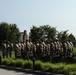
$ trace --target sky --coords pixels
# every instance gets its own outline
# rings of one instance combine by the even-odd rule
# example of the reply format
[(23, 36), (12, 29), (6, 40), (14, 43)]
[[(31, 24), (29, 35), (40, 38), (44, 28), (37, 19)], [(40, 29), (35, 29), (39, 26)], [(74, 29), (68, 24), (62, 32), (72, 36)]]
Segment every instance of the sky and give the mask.
[(0, 0), (0, 23), (2, 22), (6, 22), (10, 24), (15, 24), (13, 23), (17, 24), (17, 26), (22, 33), (25, 30), (27, 30), (27, 33), (29, 33), (31, 28), (33, 25), (38, 26), (43, 25), (47, 25), (47, 24), (53, 27), (57, 27), (56, 28), (59, 32), (62, 31), (68, 30), (68, 33), (72, 33), (76, 38), (76, 31), (75, 33), (76, 29), (76, 0)]

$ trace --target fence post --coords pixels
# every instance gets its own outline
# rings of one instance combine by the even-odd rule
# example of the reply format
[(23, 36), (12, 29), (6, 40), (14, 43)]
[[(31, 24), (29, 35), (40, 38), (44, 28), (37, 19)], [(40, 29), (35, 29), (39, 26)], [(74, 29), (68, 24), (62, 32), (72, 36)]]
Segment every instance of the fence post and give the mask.
[(33, 58), (33, 71), (35, 68), (35, 58)]

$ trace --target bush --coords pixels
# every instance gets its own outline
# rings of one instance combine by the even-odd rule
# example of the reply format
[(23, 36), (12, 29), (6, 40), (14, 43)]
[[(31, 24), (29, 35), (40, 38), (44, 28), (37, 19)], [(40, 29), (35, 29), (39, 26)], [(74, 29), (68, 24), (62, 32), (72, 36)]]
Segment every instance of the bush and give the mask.
[(65, 64), (61, 63), (57, 64), (52, 64), (54, 63), (46, 62), (48, 63), (43, 63), (42, 70), (47, 72), (60, 73), (64, 73), (64, 69), (63, 71)]
[(38, 60), (36, 61), (35, 62), (35, 70), (40, 70), (41, 72), (42, 68), (42, 61)]
[(23, 68), (28, 69), (32, 69), (32, 61), (30, 60), (25, 60), (23, 66)]
[[(56, 63), (54, 64), (50, 62), (43, 63), (42, 61), (38, 60), (36, 60), (35, 63), (35, 68), (33, 69), (46, 72), (57, 73), (63, 73), (67, 75), (75, 75), (76, 73), (76, 64), (70, 64), (60, 63)], [(15, 60), (11, 59), (2, 59), (2, 63), (3, 65), (12, 66), (19, 67), (27, 69), (32, 69), (33, 67), (33, 62), (30, 60), (25, 60), (19, 59)]]
[(24, 61), (20, 59), (14, 60), (15, 62), (15, 66), (18, 67), (22, 67), (23, 69), (23, 63)]
[(15, 61), (11, 59), (3, 59), (2, 62), (3, 65), (11, 66), (15, 66)]
[(3, 65), (7, 65), (9, 61), (8, 59), (2, 59), (2, 63)]
[(48, 62), (47, 63), (43, 63), (42, 66), (42, 71), (47, 72), (52, 72), (54, 70), (52, 68), (53, 64)]
[(76, 74), (76, 64), (69, 64), (65, 66), (64, 69), (65, 74), (67, 74), (75, 72)]
[(64, 69), (65, 65), (64, 63), (59, 63), (54, 65), (54, 63), (52, 69), (53, 67), (53, 73), (64, 73)]

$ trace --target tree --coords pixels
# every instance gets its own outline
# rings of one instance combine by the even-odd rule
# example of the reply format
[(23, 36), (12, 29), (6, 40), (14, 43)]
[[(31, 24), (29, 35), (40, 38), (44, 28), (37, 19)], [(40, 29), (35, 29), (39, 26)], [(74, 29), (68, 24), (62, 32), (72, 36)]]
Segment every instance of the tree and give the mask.
[(54, 39), (56, 35), (57, 30), (55, 29), (57, 28), (52, 27), (49, 25), (45, 25), (41, 26), (38, 27), (34, 26), (30, 29), (30, 37), (33, 41), (38, 40), (45, 40), (43, 41), (47, 40)]
[(38, 27), (34, 26), (30, 29), (30, 33), (29, 34), (31, 35), (29, 35), (33, 42), (34, 41), (35, 43), (35, 41), (40, 39), (39, 29), (40, 30)]
[(73, 42), (75, 41), (75, 36), (71, 33), (68, 37), (69, 40)]
[(0, 24), (0, 42), (4, 41), (4, 40), (12, 42), (18, 41), (20, 37), (19, 38), (20, 34), (20, 33), (19, 29), (18, 29), (16, 24), (10, 24), (3, 22), (1, 23)]
[(62, 43), (63, 41), (68, 39), (68, 32), (67, 34), (68, 30), (64, 31), (62, 31), (57, 34), (57, 37)]
[[(9, 38), (11, 42), (19, 41), (20, 39), (20, 33), (19, 29), (18, 29), (16, 24), (10, 24), (10, 31)], [(12, 41), (12, 39), (13, 39), (13, 40)]]
[(0, 25), (0, 41), (3, 40), (1, 41), (6, 40), (8, 39), (9, 31), (10, 31), (9, 27), (7, 23), (2, 22)]

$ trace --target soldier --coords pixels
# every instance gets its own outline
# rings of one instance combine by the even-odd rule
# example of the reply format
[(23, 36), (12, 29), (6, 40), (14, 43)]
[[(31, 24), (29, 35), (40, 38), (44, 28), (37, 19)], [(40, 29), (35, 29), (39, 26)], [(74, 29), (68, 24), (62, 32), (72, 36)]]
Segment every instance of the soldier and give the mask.
[(21, 42), (21, 56), (23, 59), (24, 55), (24, 50), (25, 46), (24, 48), (24, 44), (25, 43)]
[(67, 54), (68, 48), (66, 40), (63, 42), (63, 52), (64, 58), (65, 58)]
[(2, 55), (4, 59), (6, 55), (6, 48), (7, 50), (6, 41), (4, 41), (4, 43), (2, 45)]
[(47, 55), (48, 53), (48, 58), (50, 58), (50, 42), (47, 42), (48, 50)]
[(73, 53), (72, 50), (73, 52), (73, 45), (71, 41), (69, 41), (71, 40), (67, 41), (68, 51), (67, 53), (68, 57), (71, 57)]
[(11, 53), (10, 49), (11, 45), (10, 47), (10, 43), (11, 42), (7, 41), (7, 47), (6, 54), (6, 58), (11, 57)]
[(19, 47), (18, 42), (16, 42), (14, 48), (15, 46), (15, 58), (19, 58), (19, 53), (20, 55), (19, 51)]
[(43, 44), (43, 49), (42, 60), (45, 61), (47, 60), (47, 51), (48, 47), (47, 49), (47, 44), (46, 41), (44, 46)]
[(51, 40), (50, 44), (50, 48), (51, 52), (50, 50), (51, 54), (50, 52), (52, 59), (54, 57), (55, 53), (55, 45), (53, 41)]
[(33, 57), (36, 58), (36, 51), (37, 49), (36, 48), (36, 44), (37, 43), (33, 42)]
[(38, 60), (39, 56), (39, 41), (37, 41), (36, 44), (36, 57)]
[(71, 50), (70, 54), (72, 57), (74, 53), (73, 52), (74, 45), (73, 44), (69, 39), (69, 42), (71, 46)]
[(58, 53), (58, 47), (56, 39), (54, 42), (55, 48), (54, 56), (57, 57)]
[(39, 41), (39, 43), (38, 41), (36, 46), (37, 48), (37, 53), (36, 51), (37, 55), (37, 58), (40, 59), (41, 59), (42, 56), (43, 46), (41, 41)]
[(50, 45), (48, 41), (46, 41), (45, 44), (46, 44), (45, 47), (45, 51), (46, 59), (45, 57), (46, 61), (50, 58)]
[(19, 53), (18, 57), (21, 58), (21, 49), (22, 47), (21, 42), (18, 42), (19, 49), (18, 53)]
[(29, 41), (30, 47), (29, 54), (29, 58), (32, 59), (33, 57), (33, 44), (30, 38)]
[(57, 55), (60, 56), (61, 52), (61, 46), (59, 40), (55, 41), (57, 42)]
[(21, 42), (21, 55), (22, 59), (25, 59), (26, 57), (26, 52), (25, 47), (26, 49), (26, 44), (23, 40), (23, 42)]
[(26, 53), (26, 58), (29, 59), (29, 57), (30, 45), (29, 40), (26, 40), (26, 45), (25, 49)]
[(12, 42), (11, 44), (10, 42), (10, 50), (9, 54), (10, 58), (12, 55), (13, 47), (14, 47)]
[(46, 45), (44, 41), (42, 41), (43, 48), (42, 55), (42, 60), (45, 60), (46, 56), (46, 50), (45, 52)]

